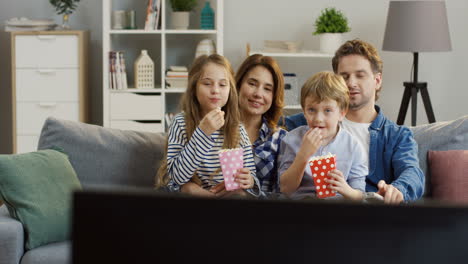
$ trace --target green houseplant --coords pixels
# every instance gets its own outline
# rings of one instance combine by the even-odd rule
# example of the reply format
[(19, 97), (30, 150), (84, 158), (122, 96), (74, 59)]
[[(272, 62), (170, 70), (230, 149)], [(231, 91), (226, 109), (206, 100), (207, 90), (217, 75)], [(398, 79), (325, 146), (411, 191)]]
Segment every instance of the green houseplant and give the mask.
[(197, 0), (170, 0), (171, 6), (173, 11), (171, 15), (171, 20), (172, 28), (177, 29), (184, 30), (188, 29), (189, 25), (190, 17), (190, 12), (194, 9), (197, 4)]
[(315, 32), (312, 33), (320, 36), (320, 51), (327, 53), (334, 53), (338, 49), (341, 44), (342, 34), (350, 31), (351, 29), (349, 26), (348, 21), (345, 15), (340, 11), (334, 8), (325, 8), (321, 13), (319, 17), (315, 20)]
[(176, 12), (186, 12), (191, 11), (193, 10), (197, 3), (197, 1), (195, 0), (170, 0), (171, 6), (173, 11)]
[(60, 15), (63, 15), (62, 28), (64, 29), (68, 29), (70, 28), (69, 23), (69, 15), (73, 13), (77, 6), (77, 2), (81, 1), (79, 0), (49, 0), (50, 4), (55, 7), (56, 12)]

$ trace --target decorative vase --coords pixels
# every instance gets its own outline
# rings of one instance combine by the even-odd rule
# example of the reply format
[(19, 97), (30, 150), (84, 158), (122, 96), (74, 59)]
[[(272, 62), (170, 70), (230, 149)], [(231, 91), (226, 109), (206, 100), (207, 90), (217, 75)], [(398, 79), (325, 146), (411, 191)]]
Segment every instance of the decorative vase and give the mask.
[(338, 48), (339, 48), (342, 43), (342, 33), (323, 33), (319, 35), (320, 41), (320, 51), (324, 53), (330, 54), (334, 54)]
[(195, 57), (196, 58), (202, 55), (210, 55), (216, 53), (216, 49), (214, 43), (214, 41), (210, 39), (202, 39), (198, 44), (196, 48)]
[(202, 10), (201, 13), (201, 19), (200, 23), (201, 25), (201, 29), (214, 29), (214, 12), (210, 5), (210, 1), (206, 1), (205, 5)]
[(184, 30), (188, 29), (189, 25), (190, 12), (172, 12), (171, 17), (171, 24), (173, 29)]
[(148, 54), (146, 50), (142, 50), (140, 56), (135, 60), (134, 65), (134, 70), (135, 88), (143, 89), (154, 88), (154, 63)]
[(69, 18), (70, 14), (63, 14), (62, 21), (61, 29), (62, 28), (64, 30), (69, 30), (70, 28), (69, 22)]

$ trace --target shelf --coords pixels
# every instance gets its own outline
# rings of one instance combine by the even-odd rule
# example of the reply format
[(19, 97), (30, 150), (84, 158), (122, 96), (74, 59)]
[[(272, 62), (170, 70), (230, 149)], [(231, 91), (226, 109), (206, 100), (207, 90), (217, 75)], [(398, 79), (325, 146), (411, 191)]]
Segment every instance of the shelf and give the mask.
[(302, 109), (301, 105), (287, 105), (283, 108), (286, 109), (291, 109), (295, 110), (300, 109), (298, 110)]
[(138, 29), (134, 30), (110, 30), (109, 33), (112, 34), (160, 34), (163, 32), (160, 30), (149, 30)]
[(122, 29), (124, 30), (109, 30), (109, 34), (160, 34), (164, 33), (167, 34), (218, 34), (217, 30), (203, 30), (199, 29), (187, 30), (169, 30), (171, 29), (165, 30), (149, 30), (139, 29), (129, 30)]
[(306, 57), (327, 58), (331, 58), (335, 55), (334, 54), (330, 54), (324, 53), (317, 51), (308, 51), (306, 50), (294, 53), (292, 52), (264, 52), (260, 50), (258, 51), (251, 51), (250, 50), (249, 55), (256, 54), (261, 54), (265, 56), (276, 57)]
[(155, 93), (162, 92), (162, 90), (161, 88), (147, 89), (140, 89), (131, 88), (123, 90), (118, 90), (110, 89), (109, 91), (112, 93)]
[(167, 93), (184, 93), (186, 90), (186, 88), (166, 88), (164, 91)]
[(205, 30), (199, 29), (193, 30), (169, 30), (171, 29), (163, 31), (167, 34), (216, 34), (218, 33), (217, 30)]

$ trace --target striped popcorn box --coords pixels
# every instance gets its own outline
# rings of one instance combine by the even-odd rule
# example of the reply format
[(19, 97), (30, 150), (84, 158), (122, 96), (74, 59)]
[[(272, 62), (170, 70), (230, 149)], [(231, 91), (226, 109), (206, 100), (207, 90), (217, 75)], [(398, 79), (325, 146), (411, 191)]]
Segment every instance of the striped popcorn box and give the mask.
[(309, 164), (311, 169), (312, 175), (313, 180), (316, 187), (316, 196), (319, 198), (323, 198), (335, 196), (335, 191), (331, 190), (328, 185), (324, 180), (325, 178), (329, 179), (329, 177), (326, 177), (327, 173), (332, 170), (336, 168), (336, 156), (331, 154), (326, 155), (317, 157), (313, 157), (309, 160)]
[(234, 177), (237, 173), (237, 169), (243, 168), (243, 148), (237, 148), (235, 149), (227, 149), (219, 151), (219, 157), (222, 171), (224, 179), (226, 191), (230, 191), (235, 190), (240, 188), (239, 184), (234, 181)]

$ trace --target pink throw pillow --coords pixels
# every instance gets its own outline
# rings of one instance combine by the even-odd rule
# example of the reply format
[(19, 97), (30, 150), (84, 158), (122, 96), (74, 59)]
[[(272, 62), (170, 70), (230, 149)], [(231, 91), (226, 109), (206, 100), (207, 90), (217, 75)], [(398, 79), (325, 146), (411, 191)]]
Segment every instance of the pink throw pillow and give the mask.
[(432, 194), (433, 198), (445, 201), (468, 204), (468, 150), (429, 151), (428, 153), (428, 161), (430, 169), (431, 178)]

